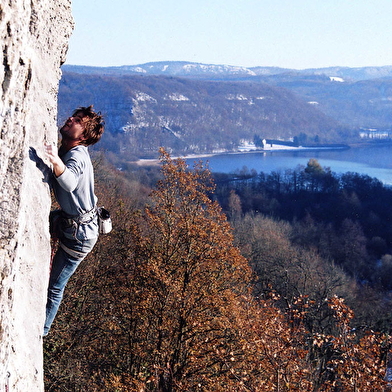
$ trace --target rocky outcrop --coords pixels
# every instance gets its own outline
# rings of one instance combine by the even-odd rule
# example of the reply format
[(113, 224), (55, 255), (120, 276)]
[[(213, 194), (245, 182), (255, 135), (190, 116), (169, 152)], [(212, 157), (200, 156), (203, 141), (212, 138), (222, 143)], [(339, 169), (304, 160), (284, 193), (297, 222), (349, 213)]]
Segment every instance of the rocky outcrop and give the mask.
[(64, 61), (73, 25), (70, 0), (5, 0), (0, 3), (0, 30), (3, 59), (0, 63), (0, 217), (0, 390), (31, 392), (43, 390), (42, 336), (50, 257), (50, 245), (48, 229), (48, 216), (50, 208), (50, 194), (42, 164), (35, 153), (42, 156), (44, 142), (57, 142), (56, 120), (58, 83), (61, 75), (60, 66)]

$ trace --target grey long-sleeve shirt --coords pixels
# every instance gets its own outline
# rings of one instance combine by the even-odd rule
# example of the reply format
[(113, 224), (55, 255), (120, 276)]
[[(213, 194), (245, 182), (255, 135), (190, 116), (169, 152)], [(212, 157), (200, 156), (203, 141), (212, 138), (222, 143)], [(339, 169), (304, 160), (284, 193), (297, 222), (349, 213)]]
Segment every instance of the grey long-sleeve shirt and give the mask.
[[(66, 152), (59, 151), (59, 155), (65, 165), (65, 171), (58, 177), (54, 177), (53, 186), (55, 196), (61, 208), (67, 215), (75, 217), (79, 216), (93, 209), (97, 202), (97, 198), (94, 192), (94, 177), (93, 168), (87, 147), (80, 145)], [(96, 238), (98, 235), (98, 229), (97, 216), (90, 223), (81, 225), (78, 230), (77, 237), (79, 240)], [(64, 231), (65, 236), (71, 238), (73, 235), (72, 230)]]

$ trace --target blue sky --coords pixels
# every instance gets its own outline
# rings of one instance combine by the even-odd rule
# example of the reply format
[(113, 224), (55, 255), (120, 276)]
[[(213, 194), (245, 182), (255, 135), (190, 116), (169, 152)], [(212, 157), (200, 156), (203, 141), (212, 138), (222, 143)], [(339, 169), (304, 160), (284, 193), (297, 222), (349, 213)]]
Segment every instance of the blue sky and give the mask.
[(164, 0), (73, 0), (72, 8), (76, 25), (70, 43), (66, 64), (105, 66), (132, 65), (155, 61), (185, 61), (243, 66), (275, 66), (300, 69), (317, 67), (340, 66), (354, 67), (392, 65), (392, 0)]

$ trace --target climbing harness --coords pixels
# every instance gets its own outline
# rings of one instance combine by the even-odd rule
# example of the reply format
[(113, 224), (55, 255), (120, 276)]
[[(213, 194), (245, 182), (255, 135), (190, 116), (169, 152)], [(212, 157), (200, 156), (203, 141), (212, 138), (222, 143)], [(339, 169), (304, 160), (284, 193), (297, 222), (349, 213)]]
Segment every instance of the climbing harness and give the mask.
[(91, 210), (83, 214), (81, 214), (77, 216), (73, 216), (67, 215), (64, 211), (63, 214), (63, 220), (67, 228), (68, 227), (73, 227), (73, 236), (76, 241), (81, 242), (77, 237), (77, 233), (79, 229), (80, 225), (87, 224), (91, 222), (95, 217), (97, 215), (97, 211), (98, 211), (96, 204)]
[(62, 210), (55, 210), (50, 213), (50, 230), (53, 242), (54, 241), (51, 258), (51, 265), (56, 249), (55, 245), (58, 239), (59, 242), (59, 246), (69, 255), (78, 259), (84, 258), (87, 254), (87, 253), (76, 251), (67, 247), (60, 239), (62, 229), (73, 227), (73, 236), (76, 241), (80, 243), (82, 242), (77, 238), (77, 233), (79, 229), (80, 225), (89, 224), (97, 215), (98, 217), (99, 234), (108, 234), (112, 229), (112, 223), (109, 211), (103, 207), (94, 206), (91, 210), (78, 216), (72, 216), (68, 215)]

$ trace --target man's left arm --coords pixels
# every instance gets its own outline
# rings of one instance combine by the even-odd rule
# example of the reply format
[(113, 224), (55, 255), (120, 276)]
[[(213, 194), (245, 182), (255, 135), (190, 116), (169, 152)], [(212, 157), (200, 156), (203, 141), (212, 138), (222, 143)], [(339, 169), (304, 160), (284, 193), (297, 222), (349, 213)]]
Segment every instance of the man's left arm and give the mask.
[(65, 165), (64, 163), (59, 156), (56, 148), (52, 145), (45, 144), (45, 151), (47, 156), (49, 160), (53, 166), (53, 171), (56, 177), (58, 177), (62, 175), (65, 170)]

